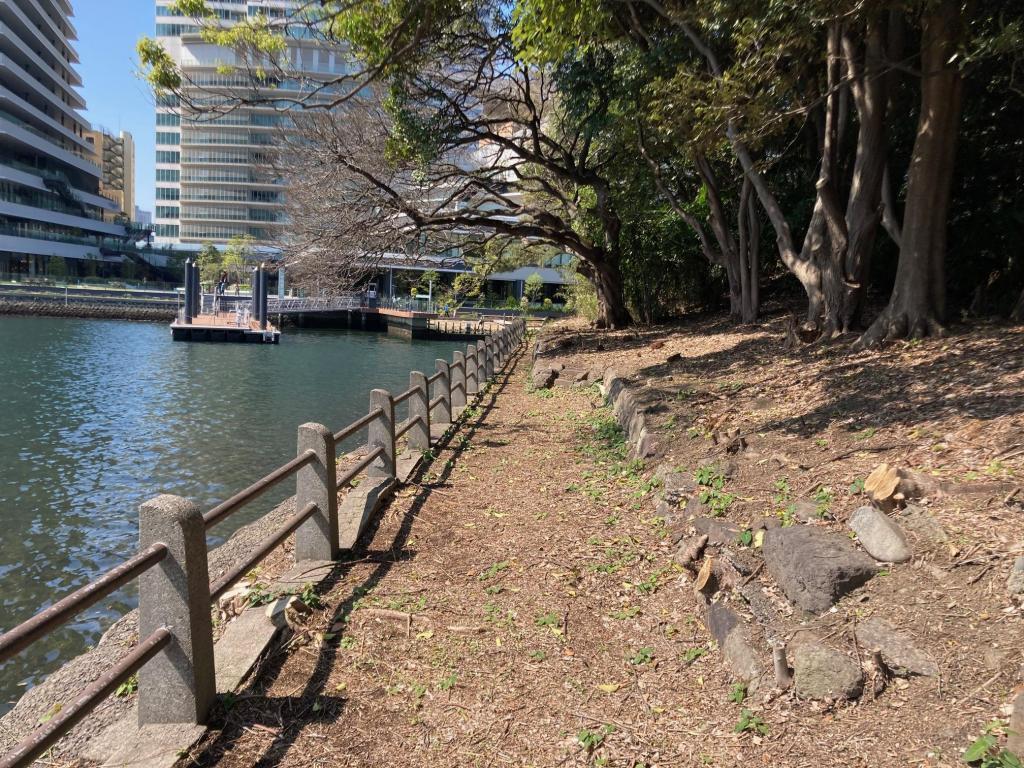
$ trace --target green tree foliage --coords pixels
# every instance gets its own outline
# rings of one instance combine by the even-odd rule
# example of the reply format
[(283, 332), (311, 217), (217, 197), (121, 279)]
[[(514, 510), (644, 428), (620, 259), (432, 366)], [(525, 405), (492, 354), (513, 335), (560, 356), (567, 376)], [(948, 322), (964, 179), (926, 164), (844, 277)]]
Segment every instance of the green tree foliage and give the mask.
[(536, 302), (540, 300), (544, 289), (544, 284), (542, 276), (538, 273), (534, 272), (528, 276), (524, 282), (524, 292), (531, 302)]
[(196, 257), (200, 272), (200, 278), (203, 283), (213, 283), (217, 281), (220, 275), (223, 270), (224, 256), (211, 242), (205, 242)]
[[(1024, 149), (1024, 7), (995, 0), (810, 0), (803, 2), (692, 0), (514, 0), (369, 0), (357, 3), (323, 0), (289, 23), (309, 26), (318, 37), (347, 44), (358, 64), (337, 82), (335, 111), (371, 82), (383, 111), (375, 120), (387, 134), (377, 168), (358, 168), (383, 189), (399, 174), (418, 183), (465, 184), (452, 198), (464, 201), (489, 195), (490, 221), (483, 212), (418, 210), (406, 198), (385, 214), (407, 216), (419, 232), (474, 231), (463, 251), (479, 273), (542, 261), (541, 253), (572, 252), (578, 275), (593, 288), (599, 322), (653, 321), (688, 307), (727, 302), (733, 316), (745, 322), (757, 318), (761, 286), (801, 289), (806, 297), (805, 328), (825, 337), (870, 324), (875, 312), (869, 300), (890, 299), (865, 342), (937, 331), (956, 310), (1006, 312), (1023, 301), (1024, 266), (1017, 245), (1024, 236)], [(285, 72), (287, 42), (276, 23), (259, 15), (230, 28), (221, 25), (203, 0), (178, 0), (175, 7), (198, 20), (207, 41), (235, 49), (242, 69), (258, 82)], [(503, 147), (515, 166), (497, 186), (494, 176), (459, 179), (447, 154), (482, 145)], [(154, 88), (188, 97), (187, 80), (157, 43), (143, 39), (138, 52)], [(586, 303), (587, 289), (581, 282), (571, 289), (576, 307)], [(454, 297), (472, 295), (456, 282)]]

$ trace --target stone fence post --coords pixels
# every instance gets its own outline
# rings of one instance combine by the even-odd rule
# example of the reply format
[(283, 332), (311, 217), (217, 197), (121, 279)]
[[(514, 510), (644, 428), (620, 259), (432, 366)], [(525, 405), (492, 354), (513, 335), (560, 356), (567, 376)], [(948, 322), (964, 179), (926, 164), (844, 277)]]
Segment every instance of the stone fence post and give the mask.
[(462, 407), (466, 405), (467, 399), (467, 379), (466, 375), (467, 369), (466, 356), (460, 351), (453, 352), (453, 362), (451, 368), (451, 402), (452, 408)]
[(326, 561), (336, 559), (339, 552), (338, 545), (339, 537), (337, 495), (337, 472), (333, 434), (326, 426), (314, 423), (305, 423), (298, 428), (297, 452), (299, 456), (308, 449), (315, 451), (316, 459), (299, 470), (296, 475), (295, 512), (299, 511), (312, 501), (318, 510), (298, 528), (295, 535), (294, 557), (296, 562), (309, 560)]
[(411, 427), (408, 433), (408, 445), (411, 450), (418, 451), (425, 451), (430, 449), (430, 424), (429, 391), (426, 375), (421, 372), (414, 371), (410, 373), (410, 388), (416, 390), (409, 400), (409, 418), (418, 418), (417, 423)]
[(169, 549), (165, 559), (139, 577), (139, 638), (145, 638), (161, 627), (170, 628), (174, 639), (139, 670), (138, 725), (177, 723), (201, 724), (205, 722), (216, 695), (210, 595), (205, 526), (201, 511), (195, 503), (178, 496), (159, 495), (140, 505), (140, 551), (161, 542)]
[(388, 390), (375, 389), (370, 392), (370, 411), (380, 408), (383, 414), (369, 424), (367, 438), (370, 452), (379, 447), (383, 448), (383, 454), (379, 457), (368, 467), (367, 472), (368, 477), (379, 478), (396, 478), (395, 423), (394, 402)]
[(451, 369), (447, 361), (438, 358), (435, 362), (436, 373), (442, 374), (434, 383), (431, 395), (431, 402), (439, 398), (440, 400), (431, 413), (431, 421), (441, 424), (449, 424), (452, 420), (452, 390)]
[(473, 343), (467, 346), (465, 357), (466, 373), (465, 371), (467, 401), (472, 396), (477, 394), (479, 390), (479, 376), (477, 347)]

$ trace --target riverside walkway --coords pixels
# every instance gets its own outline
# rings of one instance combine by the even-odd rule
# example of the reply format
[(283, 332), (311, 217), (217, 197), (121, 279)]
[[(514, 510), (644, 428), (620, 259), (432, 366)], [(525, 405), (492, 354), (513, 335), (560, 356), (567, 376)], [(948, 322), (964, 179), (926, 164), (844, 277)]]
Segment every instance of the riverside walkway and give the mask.
[(378, 527), (334, 574), (322, 608), (311, 615), (291, 643), (266, 661), (262, 675), (215, 714), (216, 729), (189, 757), (200, 766), (385, 766), (596, 765), (637, 766), (699, 765), (702, 754), (725, 766), (748, 739), (732, 733), (737, 707), (701, 695), (705, 683), (727, 688), (728, 676), (716, 658), (682, 660), (690, 649), (707, 647), (689, 590), (676, 587), (670, 544), (654, 516), (649, 487), (624, 455), (624, 447), (594, 389), (528, 392), (528, 358), (523, 358), (502, 378), (464, 428), (384, 511)]

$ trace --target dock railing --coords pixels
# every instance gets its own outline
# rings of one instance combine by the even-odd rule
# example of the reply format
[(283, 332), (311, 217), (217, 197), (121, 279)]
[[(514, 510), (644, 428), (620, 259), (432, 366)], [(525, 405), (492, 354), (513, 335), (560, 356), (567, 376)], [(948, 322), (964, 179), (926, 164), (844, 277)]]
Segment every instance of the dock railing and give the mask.
[[(0, 636), (0, 663), (8, 660), (94, 604), (138, 578), (139, 586), (139, 641), (136, 646), (0, 760), (0, 768), (19, 768), (30, 765), (133, 675), (138, 673), (138, 725), (175, 724), (204, 725), (216, 697), (212, 605), (291, 535), (295, 534), (294, 557), (296, 562), (336, 560), (340, 554), (338, 493), (364, 472), (372, 478), (397, 482), (396, 442), (404, 435), (411, 451), (426, 451), (431, 447), (431, 423), (448, 426), (482, 389), (481, 383), (503, 368), (526, 335), (525, 321), (517, 319), (448, 360), (437, 360), (435, 374), (410, 373), (410, 388), (395, 396), (386, 390), (372, 390), (367, 414), (334, 433), (322, 424), (307, 423), (298, 427), (296, 456), (260, 479), (204, 513), (192, 501), (175, 495), (158, 495), (139, 506), (139, 553)], [(294, 513), (245, 558), (211, 584), (207, 531), (278, 485), (295, 477)], [(367, 453), (339, 475), (336, 461), (336, 445), (365, 430)], [(406, 420), (396, 424), (395, 407), (408, 403)]]

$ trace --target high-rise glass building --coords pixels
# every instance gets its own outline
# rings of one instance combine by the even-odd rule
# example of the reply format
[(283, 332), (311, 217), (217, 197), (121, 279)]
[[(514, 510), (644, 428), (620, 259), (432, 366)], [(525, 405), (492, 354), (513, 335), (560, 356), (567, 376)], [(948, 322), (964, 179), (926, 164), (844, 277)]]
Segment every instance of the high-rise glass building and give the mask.
[[(297, 35), (289, 40), (289, 75), (257, 90), (261, 97), (278, 100), (276, 104), (240, 107), (218, 116), (190, 114), (173, 95), (158, 99), (156, 113), (156, 207), (154, 219), (156, 243), (199, 244), (208, 241), (221, 245), (234, 236), (249, 235), (261, 244), (271, 244), (284, 224), (284, 182), (273, 173), (273, 156), (282, 130), (288, 130), (288, 116), (281, 111), (287, 98), (299, 98), (318, 82), (322, 83), (346, 71), (346, 57), (340, 49)], [(252, 82), (245, 71), (230, 71), (235, 62), (233, 51), (205, 42), (193, 19), (176, 14), (167, 1), (156, 5), (156, 37), (182, 70), (184, 86), (191, 96), (207, 100), (253, 93)], [(284, 19), (295, 0), (211, 0), (208, 4), (224, 26), (261, 15), (271, 19)]]
[(59, 264), (61, 272), (81, 272), (85, 261), (103, 259), (100, 248), (106, 238), (125, 238), (125, 226), (104, 219), (117, 205), (99, 194), (101, 168), (92, 161), (92, 148), (84, 136), (90, 125), (80, 115), (86, 104), (76, 89), (82, 82), (74, 67), (79, 60), (71, 42), (78, 36), (70, 20), (72, 9), (69, 0), (1, 0), (0, 5), (0, 276), (15, 274), (41, 275), (56, 269), (55, 256), (66, 260)]

